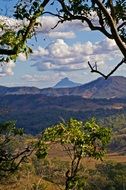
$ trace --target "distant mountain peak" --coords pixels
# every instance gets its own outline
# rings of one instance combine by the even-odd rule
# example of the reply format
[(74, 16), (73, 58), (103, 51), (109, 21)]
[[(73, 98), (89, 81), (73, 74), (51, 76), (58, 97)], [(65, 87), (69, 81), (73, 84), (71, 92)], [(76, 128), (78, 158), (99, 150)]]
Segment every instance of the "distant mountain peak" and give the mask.
[(52, 88), (69, 88), (76, 87), (81, 85), (82, 84), (78, 83), (72, 81), (67, 77), (66, 77), (62, 79)]
[(71, 80), (67, 77), (66, 77), (61, 80), (66, 80), (70, 81)]

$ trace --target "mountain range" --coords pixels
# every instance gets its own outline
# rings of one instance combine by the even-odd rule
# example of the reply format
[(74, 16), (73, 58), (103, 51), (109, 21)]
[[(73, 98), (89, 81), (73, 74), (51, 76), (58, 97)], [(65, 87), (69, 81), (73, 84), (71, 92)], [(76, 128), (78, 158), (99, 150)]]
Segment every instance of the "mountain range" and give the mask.
[(116, 114), (126, 113), (126, 78), (119, 76), (109, 77), (108, 81), (103, 79), (104, 78), (99, 78), (94, 81), (88, 83), (80, 86), (69, 88), (53, 88), (39, 89), (35, 87), (8, 87), (0, 86), (0, 122), (11, 120), (15, 120), (18, 127), (24, 128), (26, 133), (34, 134), (38, 134), (45, 128), (51, 125), (55, 124), (63, 119), (67, 120), (71, 117), (83, 120), (93, 117), (99, 118), (106, 117), (111, 115)]
[[(63, 96), (80, 96), (84, 98), (89, 98), (93, 99), (100, 98), (108, 98), (106, 99), (113, 98), (117, 98), (126, 97), (126, 77), (120, 76), (113, 76), (106, 80), (102, 79), (104, 78), (99, 78), (93, 81), (86, 84), (81, 85), (77, 83), (75, 83), (66, 78), (57, 83), (54, 87), (50, 88), (41, 89), (34, 87), (8, 87), (0, 86), (0, 95), (20, 95), (33, 94), (31, 95), (39, 94), (49, 96), (56, 96), (54, 97)], [(77, 86), (73, 87), (71, 87), (75, 85)], [(65, 86), (70, 86), (66, 88)]]

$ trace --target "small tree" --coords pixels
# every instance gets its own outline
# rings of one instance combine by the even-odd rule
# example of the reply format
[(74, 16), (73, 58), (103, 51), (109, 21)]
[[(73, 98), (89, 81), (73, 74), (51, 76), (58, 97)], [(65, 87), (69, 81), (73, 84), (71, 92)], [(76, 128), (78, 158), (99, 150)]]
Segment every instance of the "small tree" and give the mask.
[(7, 122), (5, 123), (1, 123), (0, 126), (0, 178), (2, 177), (6, 177), (11, 173), (17, 170), (20, 164), (32, 153), (33, 149), (34, 148), (30, 145), (24, 145), (24, 143), (22, 148), (21, 137), (23, 134), (23, 130), (19, 128), (18, 130), (15, 126), (15, 122)]
[[(41, 152), (42, 154), (42, 158), (45, 153), (43, 155), (43, 151), (49, 142), (52, 143), (59, 143), (62, 145), (69, 156), (71, 160), (71, 165), (69, 169), (68, 169), (66, 173), (66, 177), (65, 190), (73, 190), (78, 189), (79, 184), (79, 180), (78, 173), (80, 162), (83, 157), (88, 157), (102, 160), (102, 158), (105, 152), (105, 148), (108, 143), (110, 139), (110, 130), (105, 128), (100, 127), (96, 122), (95, 119), (93, 119), (85, 123), (82, 122), (75, 119), (71, 119), (67, 122), (64, 122), (50, 128), (48, 128), (43, 132), (42, 137), (39, 143), (39, 147), (37, 154), (38, 157), (41, 157)], [(44, 149), (43, 149), (43, 145), (44, 145)]]

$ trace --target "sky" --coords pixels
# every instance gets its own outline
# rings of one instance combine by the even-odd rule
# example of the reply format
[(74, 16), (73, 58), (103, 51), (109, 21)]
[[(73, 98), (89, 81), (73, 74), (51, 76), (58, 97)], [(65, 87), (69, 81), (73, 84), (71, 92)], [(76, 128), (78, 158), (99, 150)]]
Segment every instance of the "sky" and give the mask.
[[(114, 41), (108, 39), (99, 32), (90, 31), (86, 24), (82, 23), (78, 21), (71, 22), (67, 22), (58, 25), (55, 29), (50, 29), (55, 26), (57, 22), (57, 18), (49, 15), (45, 15), (47, 16), (40, 17), (38, 21), (42, 24), (36, 30), (37, 38), (33, 37), (29, 42), (33, 49), (33, 53), (30, 55), (28, 59), (22, 54), (20, 54), (16, 62), (12, 61), (0, 68), (0, 85), (9, 86), (35, 86), (40, 88), (44, 88), (54, 86), (57, 82), (63, 78), (67, 77), (73, 81), (78, 82), (83, 84), (93, 80), (101, 76), (91, 73), (88, 65), (88, 61), (93, 64), (96, 62), (100, 71), (104, 72), (106, 74), (123, 58), (119, 51)], [(6, 19), (6, 23), (7, 21), (11, 27), (15, 26), (18, 22), (10, 16), (13, 12), (13, 6), (17, 0), (0, 0), (0, 4), (3, 11), (1, 11), (0, 20)], [(125, 65), (118, 69), (114, 74), (115, 75), (126, 76), (126, 69)], [(97, 21), (96, 17), (92, 18), (95, 24)], [(6, 13), (6, 17), (2, 16)]]

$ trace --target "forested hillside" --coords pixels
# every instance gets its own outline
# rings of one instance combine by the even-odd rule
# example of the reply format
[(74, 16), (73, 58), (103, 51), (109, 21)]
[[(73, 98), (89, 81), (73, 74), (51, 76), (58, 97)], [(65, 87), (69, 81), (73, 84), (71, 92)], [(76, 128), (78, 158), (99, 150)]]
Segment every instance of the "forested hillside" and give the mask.
[(63, 119), (66, 120), (72, 117), (83, 120), (85, 120), (92, 117), (100, 118), (105, 117), (116, 114), (125, 113), (126, 111), (126, 100), (125, 98), (121, 99), (85, 99), (81, 97), (77, 96), (70, 96), (50, 97), (42, 95), (7, 95), (5, 96), (0, 96), (0, 121), (13, 120), (17, 121), (17, 127), (25, 128), (24, 129), (26, 133), (28, 133), (32, 134), (36, 134), (42, 131), (43, 129), (60, 121)]

